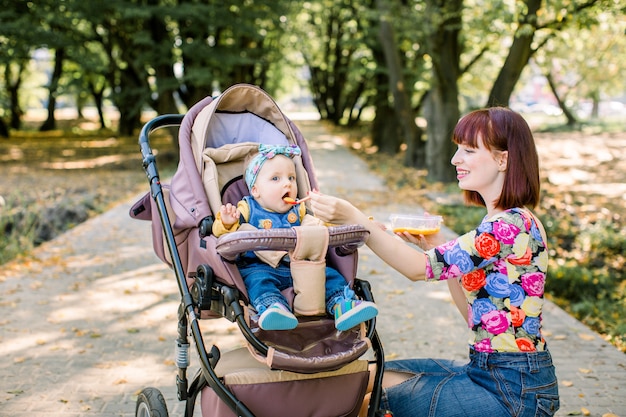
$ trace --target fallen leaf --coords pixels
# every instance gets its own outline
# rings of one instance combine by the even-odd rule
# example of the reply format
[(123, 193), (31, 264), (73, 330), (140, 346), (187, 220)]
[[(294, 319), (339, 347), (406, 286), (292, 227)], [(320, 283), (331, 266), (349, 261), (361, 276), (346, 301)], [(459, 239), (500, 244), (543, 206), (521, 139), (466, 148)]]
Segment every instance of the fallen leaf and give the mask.
[(578, 336), (582, 339), (588, 341), (590, 341), (595, 339), (595, 336), (591, 334), (581, 333), (579, 333)]
[(128, 381), (126, 379), (122, 378), (117, 380), (114, 383), (114, 385), (119, 385), (126, 384)]
[(603, 417), (619, 417), (619, 416), (613, 413), (606, 413), (601, 416)]
[(591, 369), (579, 368), (579, 372), (586, 374), (588, 374), (592, 372), (592, 370)]
[(570, 387), (574, 385), (575, 384), (571, 381), (564, 380), (563, 382), (562, 380), (562, 385), (566, 387)]
[(581, 407), (581, 411), (584, 416), (588, 416), (592, 414), (591, 413), (587, 408)]

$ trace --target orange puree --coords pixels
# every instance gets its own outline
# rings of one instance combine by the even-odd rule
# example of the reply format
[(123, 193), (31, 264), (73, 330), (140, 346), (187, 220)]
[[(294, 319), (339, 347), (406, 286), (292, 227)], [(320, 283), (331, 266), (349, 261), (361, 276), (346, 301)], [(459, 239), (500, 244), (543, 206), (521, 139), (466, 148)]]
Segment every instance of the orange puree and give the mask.
[(394, 234), (395, 233), (399, 233), (408, 232), (413, 235), (429, 235), (434, 234), (440, 231), (440, 227), (434, 228), (423, 228), (401, 227), (397, 227), (393, 229)]

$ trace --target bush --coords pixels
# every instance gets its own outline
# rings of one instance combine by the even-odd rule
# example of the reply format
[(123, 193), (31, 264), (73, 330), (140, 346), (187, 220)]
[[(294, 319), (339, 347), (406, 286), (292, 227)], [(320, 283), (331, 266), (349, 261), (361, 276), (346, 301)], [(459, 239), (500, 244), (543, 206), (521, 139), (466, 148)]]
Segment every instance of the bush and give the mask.
[(94, 196), (86, 194), (81, 197), (73, 196), (52, 196), (51, 201), (44, 203), (33, 198), (21, 197), (16, 193), (0, 200), (0, 228), (3, 232), (3, 238), (0, 242), (0, 265), (20, 255), (31, 250), (36, 246), (52, 239), (70, 228), (87, 220), (95, 208), (93, 204)]
[[(626, 272), (625, 274), (626, 232), (623, 228), (615, 229), (614, 224), (607, 221), (599, 221), (593, 224), (581, 225), (576, 228), (558, 228), (552, 231), (550, 238), (554, 253), (551, 258), (549, 277), (546, 290), (557, 304), (599, 333), (607, 335), (607, 339), (626, 352)], [(558, 246), (565, 240), (570, 243), (566, 246)]]

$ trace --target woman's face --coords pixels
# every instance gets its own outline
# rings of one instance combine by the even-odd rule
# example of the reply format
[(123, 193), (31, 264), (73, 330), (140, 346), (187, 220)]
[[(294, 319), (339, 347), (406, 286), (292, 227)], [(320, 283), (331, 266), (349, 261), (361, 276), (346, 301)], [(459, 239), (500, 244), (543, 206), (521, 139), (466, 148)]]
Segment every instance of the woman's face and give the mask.
[(482, 138), (478, 138), (478, 147), (474, 148), (460, 143), (456, 152), (450, 162), (456, 167), (457, 177), (459, 187), (463, 190), (478, 192), (487, 204), (493, 204), (499, 197), (502, 191), (506, 170), (508, 153), (505, 151), (490, 151), (484, 145)]
[(297, 195), (297, 188), (295, 164), (291, 158), (283, 155), (278, 155), (264, 162), (250, 193), (260, 205), (266, 209), (280, 213), (287, 212), (293, 205), (284, 202), (283, 198), (288, 197), (295, 199)]

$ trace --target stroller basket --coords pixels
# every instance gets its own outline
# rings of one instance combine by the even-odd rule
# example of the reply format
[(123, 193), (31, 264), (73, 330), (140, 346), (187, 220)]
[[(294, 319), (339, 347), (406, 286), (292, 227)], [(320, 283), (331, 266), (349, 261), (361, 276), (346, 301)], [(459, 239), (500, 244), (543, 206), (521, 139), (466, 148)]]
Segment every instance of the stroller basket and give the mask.
[[(235, 202), (245, 190), (240, 177), (207, 181), (202, 164), (204, 148), (228, 144), (229, 136), (217, 138), (211, 125), (219, 125), (217, 130), (229, 129), (228, 124), (235, 124), (235, 129), (242, 129), (235, 116), (240, 115), (265, 131), (278, 129), (277, 139), (296, 144), (304, 151), (298, 178), (305, 183), (304, 192), (318, 187), (305, 140), (299, 131), (264, 91), (254, 86), (239, 83), (215, 98), (208, 97), (192, 107), (186, 115), (165, 115), (157, 117), (145, 124), (140, 134), (139, 144), (151, 191), (131, 208), (131, 217), (152, 221), (153, 243), (156, 254), (174, 270), (181, 298), (178, 317), (178, 337), (176, 341), (177, 386), (178, 400), (186, 401), (185, 416), (193, 416), (197, 395), (201, 394), (202, 416), (276, 417), (281, 416), (357, 416), (363, 399), (371, 365), (375, 369), (368, 417), (390, 415), (379, 409), (384, 357), (383, 349), (372, 319), (348, 331), (336, 331), (332, 318), (316, 316), (299, 317), (297, 329), (286, 331), (266, 331), (260, 328), (249, 308), (247, 293), (233, 261), (242, 253), (251, 250), (290, 250), (296, 246), (298, 237), (293, 229), (250, 230), (227, 234), (218, 239), (211, 235), (210, 231), (217, 205), (230, 199)], [(369, 283), (347, 274), (356, 267), (357, 251), (367, 237), (368, 231), (360, 225), (330, 226), (328, 259), (346, 278), (354, 291), (362, 300), (374, 301)], [(149, 140), (150, 134), (159, 128), (180, 126), (179, 141), (181, 153), (179, 167), (170, 184), (162, 184)], [(199, 320), (223, 318), (236, 323), (249, 347), (222, 353), (216, 345), (208, 348), (204, 341)], [(163, 395), (155, 388), (145, 388), (138, 397), (136, 412), (138, 416), (168, 416)], [(190, 383), (188, 379), (190, 336), (198, 354), (200, 368)], [(360, 358), (371, 350), (375, 359), (368, 361)], [(282, 401), (266, 401), (271, 397)]]

